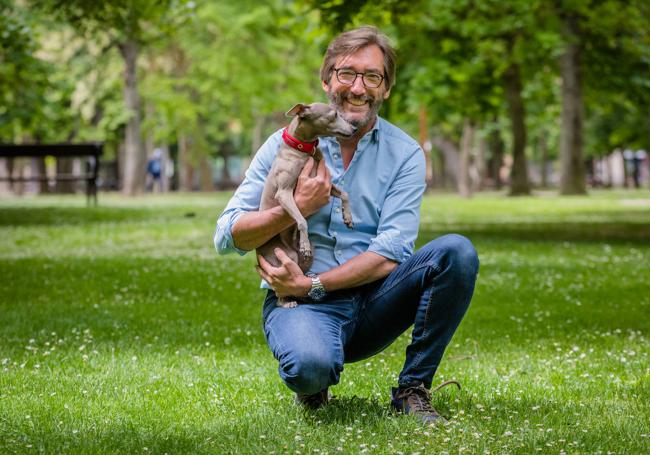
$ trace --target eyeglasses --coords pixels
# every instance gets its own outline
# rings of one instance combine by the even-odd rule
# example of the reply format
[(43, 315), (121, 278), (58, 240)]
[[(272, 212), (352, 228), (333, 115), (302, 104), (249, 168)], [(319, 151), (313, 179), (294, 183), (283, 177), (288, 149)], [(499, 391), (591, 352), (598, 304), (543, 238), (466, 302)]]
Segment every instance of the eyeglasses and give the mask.
[(380, 74), (372, 72), (364, 73), (358, 73), (353, 70), (346, 68), (334, 68), (337, 79), (341, 84), (348, 85), (353, 85), (359, 75), (362, 77), (362, 82), (366, 88), (378, 88), (384, 80), (384, 76)]

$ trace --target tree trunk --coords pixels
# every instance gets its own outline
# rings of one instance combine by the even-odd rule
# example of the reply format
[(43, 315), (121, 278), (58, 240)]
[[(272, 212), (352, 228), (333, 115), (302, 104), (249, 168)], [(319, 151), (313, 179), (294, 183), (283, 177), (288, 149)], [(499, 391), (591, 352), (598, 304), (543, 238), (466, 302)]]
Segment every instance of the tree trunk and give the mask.
[(477, 153), (475, 163), (477, 178), (475, 190), (477, 191), (484, 190), (487, 178), (487, 166), (486, 159), (487, 141), (484, 134), (480, 134), (478, 141)]
[(538, 144), (541, 157), (541, 184), (542, 188), (548, 188), (548, 161), (549, 163), (548, 154), (548, 149), (546, 136), (543, 133), (539, 138)]
[[(47, 176), (47, 170), (46, 166), (45, 157), (37, 157), (33, 159), (33, 165), (36, 170), (36, 174), (43, 176)], [(38, 194), (46, 194), (50, 192), (49, 184), (47, 180), (42, 180), (38, 182)]]
[(431, 146), (428, 138), (427, 115), (426, 108), (424, 105), (420, 105), (419, 112), (419, 142), (422, 149), (424, 151), (426, 167), (426, 173), (425, 178), (427, 187), (431, 186), (433, 182), (433, 172), (431, 158)]
[(583, 110), (580, 69), (580, 62), (579, 25), (577, 15), (567, 15), (564, 19), (563, 30), (567, 44), (566, 50), (560, 58), (560, 62), (562, 82), (562, 103), (560, 149), (561, 163), (560, 186), (560, 193), (564, 195), (579, 194), (586, 194), (585, 170), (583, 165), (582, 148)]
[(192, 163), (192, 154), (191, 149), (192, 145), (192, 141), (186, 134), (180, 134), (178, 142), (178, 156), (179, 178), (179, 189), (182, 191), (193, 191), (194, 167)]
[(494, 182), (495, 189), (500, 190), (503, 183), (501, 179), (501, 167), (503, 166), (504, 146), (504, 142), (501, 136), (501, 132), (499, 128), (495, 128), (490, 132), (489, 145), (491, 157), (490, 158), (489, 173)]
[[(56, 159), (56, 171), (57, 175), (68, 175), (73, 174), (73, 162), (74, 158), (68, 158), (60, 157)], [(63, 194), (71, 194), (75, 193), (75, 181), (67, 181), (56, 181), (56, 193)]]
[[(526, 141), (525, 108), (522, 95), (523, 85), (521, 79), (521, 73), (519, 64), (515, 62), (511, 62), (504, 75), (505, 79), (505, 89), (511, 123), (513, 142), (512, 150), (513, 158), (510, 187), (510, 195), (525, 195), (530, 194), (530, 188), (527, 171), (527, 165), (525, 153)], [(514, 48), (517, 38), (513, 37), (508, 44), (509, 55), (513, 59)]]
[(472, 193), (471, 186), (470, 172), (469, 168), (470, 164), (470, 155), (474, 140), (475, 127), (469, 119), (465, 119), (463, 126), (463, 130), (461, 142), (458, 171), (458, 191), (461, 197), (471, 197)]
[(170, 156), (168, 144), (164, 144), (160, 146), (162, 154), (161, 159), (162, 164), (161, 175), (161, 186), (162, 192), (167, 192), (171, 191), (171, 181), (174, 174), (174, 165), (173, 161)]
[(266, 120), (265, 117), (256, 112), (253, 113), (254, 121), (254, 126), (252, 131), (251, 144), (251, 157), (255, 155), (263, 143), (263, 131)]
[(440, 155), (441, 182), (443, 188), (457, 188), (459, 163), (459, 152), (456, 144), (441, 135), (437, 135), (432, 138), (432, 145), (441, 151)]
[(130, 116), (126, 126), (124, 163), (124, 179), (122, 187), (123, 194), (130, 196), (142, 193), (145, 189), (146, 163), (146, 154), (142, 144), (140, 126), (140, 99), (137, 89), (137, 65), (138, 49), (136, 41), (128, 40), (119, 46), (125, 64), (124, 81), (124, 96), (125, 104)]
[(199, 181), (199, 187), (200, 191), (208, 192), (214, 190), (213, 178), (212, 169), (209, 158), (205, 155), (200, 158)]

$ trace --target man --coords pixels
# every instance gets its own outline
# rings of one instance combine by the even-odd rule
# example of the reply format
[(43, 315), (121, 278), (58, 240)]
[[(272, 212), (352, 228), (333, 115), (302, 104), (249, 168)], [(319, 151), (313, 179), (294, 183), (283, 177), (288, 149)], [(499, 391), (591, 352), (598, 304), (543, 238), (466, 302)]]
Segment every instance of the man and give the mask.
[[(388, 98), (395, 79), (395, 55), (386, 36), (373, 27), (361, 27), (338, 36), (329, 46), (321, 70), (322, 86), (331, 102), (344, 117), (359, 129), (354, 137), (347, 139), (321, 138), (320, 146), (325, 159), (318, 164), (309, 161), (299, 179), (295, 192), (296, 205), (308, 220), (310, 239), (314, 245), (314, 263), (306, 276), (280, 249), (275, 251), (282, 264), (275, 268), (262, 259), (257, 270), (269, 290), (263, 306), (264, 331), (268, 345), (279, 362), (279, 373), (285, 384), (297, 394), (297, 401), (315, 409), (328, 402), (328, 387), (338, 383), (344, 362), (356, 362), (380, 352), (413, 324), (412, 341), (406, 350), (406, 359), (397, 387), (392, 390), (392, 406), (399, 411), (417, 416), (426, 422), (444, 421), (431, 406), (429, 389), (444, 350), (469, 306), (478, 269), (478, 256), (469, 240), (457, 235), (449, 235), (434, 240), (413, 254), (418, 229), (420, 204), (425, 187), (425, 163), (423, 151), (413, 139), (377, 115), (383, 100)], [(281, 133), (276, 131), (258, 151), (242, 183), (219, 218), (215, 235), (215, 246), (220, 253), (236, 251), (242, 254), (256, 248), (292, 224), (293, 220), (279, 206), (265, 211), (258, 210), (265, 179), (281, 140)], [(340, 201), (329, 197), (332, 182), (349, 194), (355, 226), (351, 231), (343, 224)], [(281, 308), (276, 305), (277, 297), (294, 296), (300, 301), (297, 308)], [(309, 176), (315, 165), (315, 177)]]

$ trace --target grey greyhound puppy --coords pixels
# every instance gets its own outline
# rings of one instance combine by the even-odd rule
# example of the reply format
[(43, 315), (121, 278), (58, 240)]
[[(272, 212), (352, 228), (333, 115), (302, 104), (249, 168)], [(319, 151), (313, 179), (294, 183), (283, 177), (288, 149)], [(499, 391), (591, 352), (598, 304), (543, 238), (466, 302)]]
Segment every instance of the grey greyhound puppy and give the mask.
[[(309, 158), (313, 157), (316, 162), (322, 161), (323, 156), (318, 146), (318, 136), (350, 137), (358, 130), (343, 118), (334, 107), (321, 103), (298, 104), (285, 114), (293, 118), (290, 124), (283, 132), (283, 140), (265, 182), (260, 204), (260, 210), (265, 210), (279, 205), (296, 221), (296, 225), (283, 231), (261, 246), (256, 249), (257, 257), (262, 256), (272, 265), (277, 267), (281, 264), (274, 252), (274, 248), (281, 248), (305, 273), (313, 263), (312, 247), (308, 237), (307, 222), (298, 209), (293, 196), (297, 180)], [(347, 193), (332, 184), (331, 195), (342, 199), (343, 219), (347, 227), (352, 228), (353, 224)], [(295, 300), (289, 297), (278, 298), (278, 306), (289, 308), (297, 306)]]

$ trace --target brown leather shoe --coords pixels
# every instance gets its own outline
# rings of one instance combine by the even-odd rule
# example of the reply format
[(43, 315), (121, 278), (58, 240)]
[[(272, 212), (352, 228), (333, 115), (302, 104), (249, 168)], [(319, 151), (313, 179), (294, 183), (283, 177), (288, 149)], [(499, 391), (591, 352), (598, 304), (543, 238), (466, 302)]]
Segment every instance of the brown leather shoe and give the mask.
[[(413, 415), (419, 418), (424, 424), (441, 423), (445, 423), (448, 421), (436, 411), (431, 404), (431, 395), (430, 391), (426, 389), (422, 383), (396, 388), (392, 388), (392, 397), (391, 406), (396, 410), (407, 415)], [(460, 385), (455, 381), (447, 381), (433, 390), (437, 390), (449, 384), (456, 384), (460, 389)]]
[(311, 410), (315, 410), (329, 403), (330, 395), (327, 387), (319, 392), (310, 395), (302, 394), (296, 394), (296, 403), (302, 405)]

